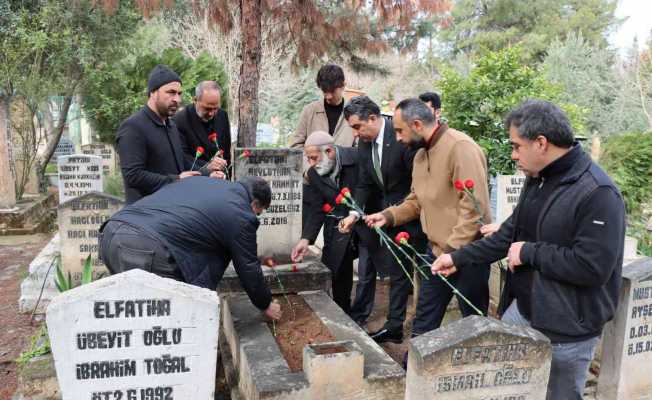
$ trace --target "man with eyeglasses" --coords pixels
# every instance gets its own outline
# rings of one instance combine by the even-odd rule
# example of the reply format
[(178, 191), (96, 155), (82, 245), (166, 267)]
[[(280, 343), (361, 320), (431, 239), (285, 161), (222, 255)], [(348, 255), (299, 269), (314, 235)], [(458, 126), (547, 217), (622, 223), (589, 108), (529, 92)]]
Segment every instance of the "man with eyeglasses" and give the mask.
[(195, 156), (197, 147), (201, 147), (205, 150), (203, 154), (199, 156), (197, 161), (200, 166), (206, 165), (210, 171), (223, 171), (231, 166), (231, 143), (230, 126), (228, 115), (221, 106), (221, 89), (218, 83), (214, 81), (202, 81), (196, 86), (195, 91), (194, 103), (185, 108), (177, 113), (174, 118), (182, 138), (185, 157), (193, 160)]

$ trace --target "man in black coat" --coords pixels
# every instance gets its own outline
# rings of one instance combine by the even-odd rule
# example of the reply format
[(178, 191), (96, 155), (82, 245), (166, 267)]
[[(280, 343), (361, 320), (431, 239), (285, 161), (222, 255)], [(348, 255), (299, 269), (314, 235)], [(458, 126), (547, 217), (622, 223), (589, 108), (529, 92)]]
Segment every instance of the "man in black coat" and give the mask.
[[(193, 161), (197, 147), (202, 147), (206, 150), (197, 160), (207, 164), (213, 162), (213, 169), (223, 170), (231, 165), (231, 139), (228, 115), (221, 107), (221, 90), (216, 81), (204, 81), (199, 83), (195, 89), (194, 104), (184, 108), (175, 115), (174, 120), (180, 132), (186, 158)], [(216, 139), (211, 138), (214, 133)]]
[(151, 72), (148, 82), (148, 100), (145, 106), (121, 123), (116, 136), (116, 146), (119, 154), (126, 195), (126, 203), (130, 204), (158, 190), (168, 184), (187, 177), (199, 175), (208, 175), (212, 172), (206, 168), (199, 172), (200, 167), (204, 166), (203, 162), (192, 167), (192, 160), (187, 160), (184, 156), (182, 144), (176, 124), (169, 118), (174, 115), (181, 101), (181, 80), (178, 74), (163, 65), (157, 65)]
[[(379, 107), (366, 96), (360, 96), (352, 99), (344, 108), (345, 117), (352, 128), (355, 136), (360, 138), (359, 145), (359, 177), (354, 197), (359, 206), (368, 213), (373, 211), (366, 208), (372, 193), (379, 190), (382, 195), (382, 209), (401, 203), (410, 192), (411, 186), (413, 160), (417, 149), (408, 147), (397, 141), (391, 120), (381, 116)], [(399, 344), (403, 339), (403, 325), (405, 318), (408, 297), (412, 288), (408, 277), (392, 254), (383, 246), (376, 250), (389, 263), (390, 287), (390, 304), (387, 322), (380, 330), (369, 334), (379, 343), (390, 341)], [(420, 252), (424, 252), (427, 240), (418, 221), (413, 222), (388, 230), (389, 235), (393, 238), (397, 232), (406, 231), (410, 234), (412, 242)], [(352, 211), (341, 223), (341, 231), (348, 231), (361, 217)], [(402, 262), (408, 273), (412, 273), (412, 262), (401, 256)]]
[(215, 290), (231, 260), (243, 287), (254, 305), (271, 318), (280, 319), (280, 305), (272, 302), (271, 293), (264, 280), (257, 255), (256, 232), (259, 225), (258, 217), (271, 203), (271, 191), (268, 183), (260, 177), (249, 177), (236, 182), (232, 182), (205, 177), (193, 177), (166, 186), (155, 193), (127, 206), (115, 214), (102, 226), (99, 241), (100, 257), (112, 274), (136, 268), (205, 288)]
[(506, 119), (512, 145), (512, 157), (527, 176), (517, 207), (497, 232), (449, 254), (442, 255), (433, 263), (432, 272), (448, 275), (462, 269), (493, 262), (507, 256), (509, 269), (499, 308), (503, 321), (518, 325), (529, 325), (545, 334), (553, 344), (551, 368), (547, 399), (582, 399), (589, 365), (605, 324), (614, 317), (619, 300), (625, 229), (625, 209), (621, 195), (611, 179), (582, 149), (574, 140), (570, 123), (562, 110), (547, 101), (528, 100), (512, 111)]
[(347, 315), (350, 311), (353, 273), (353, 261), (356, 257), (356, 249), (353, 232), (342, 233), (338, 231), (337, 226), (340, 219), (348, 215), (348, 208), (343, 204), (336, 204), (335, 200), (343, 188), (354, 189), (358, 178), (357, 157), (357, 149), (334, 145), (334, 138), (324, 131), (311, 132), (306, 140), (304, 151), (310, 167), (307, 171), (307, 183), (303, 192), (308, 201), (303, 203), (309, 206), (305, 211), (306, 220), (302, 232), (302, 238), (293, 249), (292, 260), (299, 263), (308, 252), (308, 246), (314, 243), (322, 227), (324, 228), (324, 247), (322, 251), (322, 262), (332, 271), (332, 287), (333, 299)]

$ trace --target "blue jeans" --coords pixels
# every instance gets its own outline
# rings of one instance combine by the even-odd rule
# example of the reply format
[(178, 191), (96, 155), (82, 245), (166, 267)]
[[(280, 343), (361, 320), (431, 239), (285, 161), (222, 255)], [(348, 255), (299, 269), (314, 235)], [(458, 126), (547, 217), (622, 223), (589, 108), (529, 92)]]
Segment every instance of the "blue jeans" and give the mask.
[[(592, 361), (595, 349), (599, 340), (599, 336), (582, 341), (566, 343), (552, 343), (552, 358), (550, 375), (546, 400), (556, 400), (560, 399), (569, 400), (582, 400), (590, 362)], [(518, 310), (517, 303), (515, 299), (505, 312), (502, 318), (504, 322), (515, 325), (531, 326), (529, 321), (522, 316)]]

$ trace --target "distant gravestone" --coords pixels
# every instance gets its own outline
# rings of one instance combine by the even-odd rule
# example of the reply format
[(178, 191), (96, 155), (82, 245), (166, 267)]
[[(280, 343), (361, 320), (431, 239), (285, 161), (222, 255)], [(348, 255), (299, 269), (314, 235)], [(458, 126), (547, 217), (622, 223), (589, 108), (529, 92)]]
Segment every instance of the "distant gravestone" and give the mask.
[(295, 149), (235, 149), (235, 176), (236, 180), (249, 176), (257, 176), (266, 179), (270, 184), (272, 192), (272, 199), (270, 207), (261, 215), (257, 239), (259, 257), (271, 257), (278, 263), (290, 262), (290, 257), (293, 246), (301, 239), (302, 219), (302, 171), (303, 155), (301, 150)]
[(76, 153), (75, 144), (68, 137), (62, 136), (60, 139), (50, 160), (51, 163), (57, 163), (59, 157), (63, 156), (72, 155)]
[(523, 185), (525, 181), (525, 177), (522, 173), (515, 175), (499, 175), (496, 180), (497, 191), (496, 223), (503, 223), (512, 213), (518, 202)]
[(66, 292), (52, 300), (47, 309), (46, 320), (59, 383), (63, 400), (191, 399), (208, 400), (214, 399), (219, 323), (219, 303), (215, 292), (157, 276), (137, 268)]
[(71, 155), (59, 157), (58, 163), (59, 204), (89, 192), (103, 192), (102, 160), (99, 156), (83, 155)]
[(93, 277), (96, 278), (107, 273), (106, 268), (98, 256), (98, 239), (100, 226), (125, 204), (119, 198), (101, 193), (93, 192), (81, 196), (68, 201), (58, 206), (58, 220), (60, 239), (62, 268), (66, 273), (70, 272), (73, 281), (77, 283), (81, 282), (81, 274), (84, 262), (90, 253), (91, 261), (93, 268)]
[(597, 396), (601, 400), (647, 400), (652, 399), (652, 380), (650, 373), (652, 366), (652, 258), (646, 257), (631, 263), (623, 269), (623, 279), (619, 305), (615, 318), (605, 328), (603, 335), (603, 347), (602, 362), (599, 376)]
[(81, 146), (82, 153), (88, 155), (93, 155), (98, 156), (102, 158), (102, 162), (103, 172), (106, 175), (110, 175), (115, 173), (117, 163), (116, 160), (116, 153), (112, 145), (101, 143), (94, 143), (90, 144)]
[(528, 327), (510, 325), (497, 320), (476, 316), (470, 316), (410, 340), (406, 384), (406, 400), (451, 400), (545, 400), (551, 361), (551, 346), (549, 340), (541, 333)]

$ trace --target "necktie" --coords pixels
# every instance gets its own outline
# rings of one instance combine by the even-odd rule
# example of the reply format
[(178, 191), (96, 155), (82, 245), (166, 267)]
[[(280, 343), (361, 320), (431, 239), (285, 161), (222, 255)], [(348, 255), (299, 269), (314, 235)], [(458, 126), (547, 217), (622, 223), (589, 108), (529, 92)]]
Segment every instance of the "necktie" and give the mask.
[(374, 170), (381, 184), (383, 184), (383, 180), (381, 170), (381, 164), (378, 152), (378, 144), (375, 140), (373, 143), (372, 154), (372, 158)]

